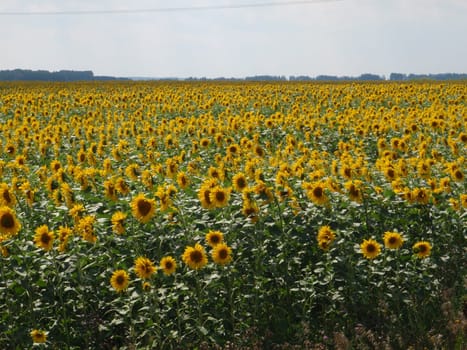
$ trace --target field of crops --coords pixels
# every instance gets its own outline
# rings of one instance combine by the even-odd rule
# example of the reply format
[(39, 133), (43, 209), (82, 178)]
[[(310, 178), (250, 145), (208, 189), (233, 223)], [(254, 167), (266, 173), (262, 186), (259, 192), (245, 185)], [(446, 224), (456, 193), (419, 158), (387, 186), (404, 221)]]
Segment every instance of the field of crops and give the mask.
[(466, 344), (467, 319), (466, 273), (467, 199), (466, 171), (467, 117), (467, 83), (387, 83), (124, 82), (0, 84), (0, 349), (50, 348), (55, 349), (275, 348), (288, 349), (462, 349)]

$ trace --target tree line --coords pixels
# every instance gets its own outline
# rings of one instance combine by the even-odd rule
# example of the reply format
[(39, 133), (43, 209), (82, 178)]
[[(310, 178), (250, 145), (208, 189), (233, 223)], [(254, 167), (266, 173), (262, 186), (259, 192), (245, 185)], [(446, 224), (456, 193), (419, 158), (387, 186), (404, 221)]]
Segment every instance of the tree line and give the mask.
[(13, 70), (0, 70), (0, 81), (60, 81), (64, 82), (79, 81), (125, 80), (166, 80), (205, 81), (209, 80), (222, 81), (332, 81), (398, 81), (427, 80), (467, 80), (467, 74), (451, 73), (429, 74), (413, 74), (391, 73), (388, 79), (384, 76), (368, 73), (362, 74), (358, 76), (349, 76), (319, 75), (315, 77), (311, 77), (306, 75), (293, 76), (277, 75), (262, 75), (248, 76), (244, 78), (228, 78), (224, 77), (212, 78), (199, 77), (179, 78), (125, 78), (109, 76), (97, 76), (90, 70), (83, 71), (63, 70), (52, 72), (45, 70), (33, 70), (15, 69)]

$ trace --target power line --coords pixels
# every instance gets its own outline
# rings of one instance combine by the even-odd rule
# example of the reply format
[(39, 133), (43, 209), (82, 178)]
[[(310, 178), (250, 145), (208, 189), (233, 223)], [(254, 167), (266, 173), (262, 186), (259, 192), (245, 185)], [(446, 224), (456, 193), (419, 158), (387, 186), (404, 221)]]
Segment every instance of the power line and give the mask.
[(329, 2), (343, 1), (341, 0), (300, 0), (298, 1), (283, 1), (239, 4), (219, 5), (210, 5), (186, 7), (165, 7), (157, 8), (135, 9), (94, 10), (73, 10), (51, 11), (0, 11), (0, 16), (40, 16), (71, 15), (102, 15), (125, 14), (153, 13), (162, 12), (175, 12), (198, 11), (213, 10), (234, 9), (251, 8), (270, 7), (283, 6), (302, 5)]

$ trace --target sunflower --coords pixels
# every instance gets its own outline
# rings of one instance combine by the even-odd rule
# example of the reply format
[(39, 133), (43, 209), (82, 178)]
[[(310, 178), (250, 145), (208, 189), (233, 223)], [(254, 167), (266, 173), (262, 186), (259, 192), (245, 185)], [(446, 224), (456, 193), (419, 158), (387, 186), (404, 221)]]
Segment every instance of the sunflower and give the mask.
[(360, 203), (362, 202), (363, 198), (362, 189), (361, 191), (362, 182), (358, 180), (353, 180), (355, 181), (350, 181), (346, 182), (344, 186), (347, 189), (349, 198), (353, 201)]
[(118, 292), (122, 292), (127, 289), (127, 288), (129, 284), (129, 277), (128, 273), (124, 270), (121, 269), (119, 270), (114, 271), (110, 279), (110, 282), (113, 288)]
[(208, 174), (210, 178), (216, 179), (220, 181), (223, 181), (225, 177), (225, 172), (223, 168), (221, 167), (217, 167), (211, 166), (208, 170)]
[(369, 259), (373, 259), (377, 257), (380, 254), (381, 250), (381, 245), (376, 241), (372, 239), (368, 239), (370, 240), (365, 240), (360, 244), (361, 251), (365, 258)]
[(154, 187), (154, 181), (152, 178), (152, 172), (146, 169), (141, 173), (141, 181), (146, 188), (150, 190)]
[(60, 168), (61, 170), (62, 166), (59, 160), (58, 160), (55, 159), (50, 162), (50, 167), (53, 173), (56, 173)]
[(327, 250), (332, 242), (335, 240), (335, 234), (333, 230), (328, 226), (327, 225), (325, 226), (321, 226), (318, 231), (317, 238), (319, 247), (324, 250)]
[(137, 181), (141, 173), (138, 164), (133, 163), (133, 164), (128, 165), (125, 170), (125, 173), (131, 180), (136, 181)]
[(215, 207), (213, 202), (211, 200), (211, 190), (215, 187), (217, 187), (217, 180), (215, 179), (206, 179), (202, 184), (198, 193), (198, 197), (201, 203), (201, 206), (206, 209), (211, 209)]
[(186, 264), (191, 268), (197, 270), (203, 268), (207, 263), (207, 257), (204, 249), (200, 244), (196, 243), (194, 247), (190, 246), (187, 246), (182, 256), (182, 261)]
[(177, 267), (177, 266), (176, 262), (174, 258), (170, 256), (165, 256), (167, 257), (163, 257), (160, 261), (160, 267), (163, 271), (164, 274), (168, 276), (174, 273)]
[(462, 182), (464, 180), (464, 176), (463, 172), (459, 169), (457, 168), (451, 172), (451, 175), (454, 181), (458, 182)]
[(262, 180), (258, 180), (256, 185), (254, 187), (254, 192), (262, 199), (267, 203), (271, 203), (274, 198), (274, 196), (271, 190)]
[(207, 148), (209, 146), (210, 142), (211, 141), (207, 138), (202, 138), (199, 143), (200, 146), (204, 148)]
[(327, 185), (323, 182), (316, 182), (312, 184), (311, 184), (309, 189), (307, 192), (308, 197), (317, 205), (324, 205), (328, 203), (329, 199), (325, 191)]
[(413, 249), (418, 258), (422, 259), (428, 257), (431, 253), (432, 247), (430, 243), (426, 241), (419, 241), (413, 245)]
[(154, 199), (149, 199), (145, 197), (145, 195), (140, 193), (133, 199), (131, 203), (132, 213), (135, 218), (142, 223), (148, 223), (154, 215), (155, 211), (155, 203)]
[(242, 212), (244, 216), (248, 218), (253, 222), (254, 222), (258, 221), (259, 217), (258, 218), (259, 209), (257, 205), (254, 201), (248, 200), (244, 200), (242, 208)]
[(91, 243), (95, 243), (97, 241), (97, 237), (94, 232), (94, 230), (95, 216), (89, 215), (82, 217), (78, 222), (77, 221), (76, 228), (77, 232), (81, 235), (84, 240)]
[(1, 234), (9, 237), (17, 234), (21, 228), (21, 225), (17, 219), (15, 213), (11, 208), (4, 206), (0, 206), (0, 232)]
[(234, 156), (240, 155), (239, 154), (241, 149), (239, 145), (237, 144), (232, 144), (227, 147), (227, 155)]
[(85, 207), (81, 204), (75, 204), (69, 211), (70, 216), (74, 219), (75, 222), (77, 222), (81, 219), (82, 215), (85, 211)]
[(124, 222), (127, 217), (127, 214), (121, 211), (117, 211), (111, 216), (112, 229), (115, 233), (120, 235), (124, 233), (125, 231)]
[(412, 190), (412, 195), (414, 199), (417, 203), (424, 204), (428, 204), (430, 197), (430, 192), (425, 188), (416, 188)]
[(117, 196), (116, 188), (115, 187), (115, 183), (111, 180), (106, 180), (103, 185), (104, 187), (104, 193), (105, 197), (112, 201), (117, 201), (118, 197)]
[(120, 177), (116, 179), (115, 183), (115, 187), (117, 191), (123, 195), (125, 195), (129, 193), (130, 191), (130, 189), (128, 185), (123, 178)]
[(73, 233), (72, 229), (66, 226), (60, 226), (57, 232), (58, 238), (60, 243), (58, 248), (60, 252), (61, 252), (65, 251), (67, 243), (68, 243), (69, 236)]
[(45, 331), (36, 329), (33, 329), (30, 333), (33, 343), (37, 344), (40, 343), (45, 343), (47, 339), (47, 335)]
[(82, 149), (78, 152), (77, 156), (78, 162), (83, 163), (86, 161), (86, 152)]
[(230, 194), (231, 190), (230, 188), (223, 188), (219, 186), (217, 186), (212, 189), (211, 190), (209, 196), (210, 196), (210, 200), (216, 208), (221, 208), (226, 206), (230, 198)]
[(17, 202), (15, 194), (10, 190), (8, 185), (6, 183), (2, 183), (1, 185), (0, 183), (0, 205), (4, 206), (13, 207), (16, 203)]
[(215, 231), (211, 230), (206, 234), (205, 238), (208, 245), (213, 248), (214, 247), (218, 244), (222, 243), (223, 241), (223, 233), (219, 231)]
[(386, 233), (385, 231), (383, 238), (385, 247), (389, 249), (397, 249), (401, 248), (404, 242), (404, 240), (400, 233), (395, 232), (391, 232), (387, 231)]
[(177, 184), (178, 184), (180, 188), (185, 189), (189, 186), (190, 182), (189, 178), (188, 177), (185, 172), (179, 172), (177, 175)]
[(235, 174), (232, 179), (232, 184), (234, 188), (235, 191), (240, 192), (247, 188), (248, 184), (246, 177), (244, 173), (240, 172), (240, 173)]
[(211, 255), (213, 260), (216, 264), (225, 265), (232, 261), (232, 249), (229, 247), (224, 243), (220, 243), (213, 247), (213, 249)]
[(42, 248), (47, 251), (51, 250), (52, 246), (53, 246), (54, 236), (54, 232), (49, 230), (49, 229), (46, 225), (42, 225), (37, 228), (36, 228), (35, 232), (34, 241), (36, 246)]
[(140, 256), (136, 259), (134, 263), (134, 268), (135, 272), (139, 278), (143, 279), (147, 279), (151, 277), (155, 272), (156, 268), (151, 260), (145, 257)]
[(460, 201), (463, 208), (467, 208), (467, 194), (461, 194), (460, 197)]

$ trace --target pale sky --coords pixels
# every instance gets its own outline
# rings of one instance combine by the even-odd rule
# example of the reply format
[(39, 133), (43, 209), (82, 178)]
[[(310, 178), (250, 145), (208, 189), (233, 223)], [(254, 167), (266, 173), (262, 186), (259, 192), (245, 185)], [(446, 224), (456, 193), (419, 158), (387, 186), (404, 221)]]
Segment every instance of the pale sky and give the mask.
[(251, 4), (291, 1), (287, 0), (242, 0), (238, 1), (216, 0), (39, 0), (0, 0), (0, 69), (91, 70), (97, 75), (110, 75), (124, 77), (242, 77), (256, 75), (307, 75), (313, 77), (320, 75), (357, 76), (363, 73), (371, 73), (388, 76), (391, 72), (424, 74), (431, 73), (467, 73), (467, 0), (323, 0), (305, 4), (209, 10), (111, 14), (52, 15), (6, 15), (7, 12), (106, 11)]

